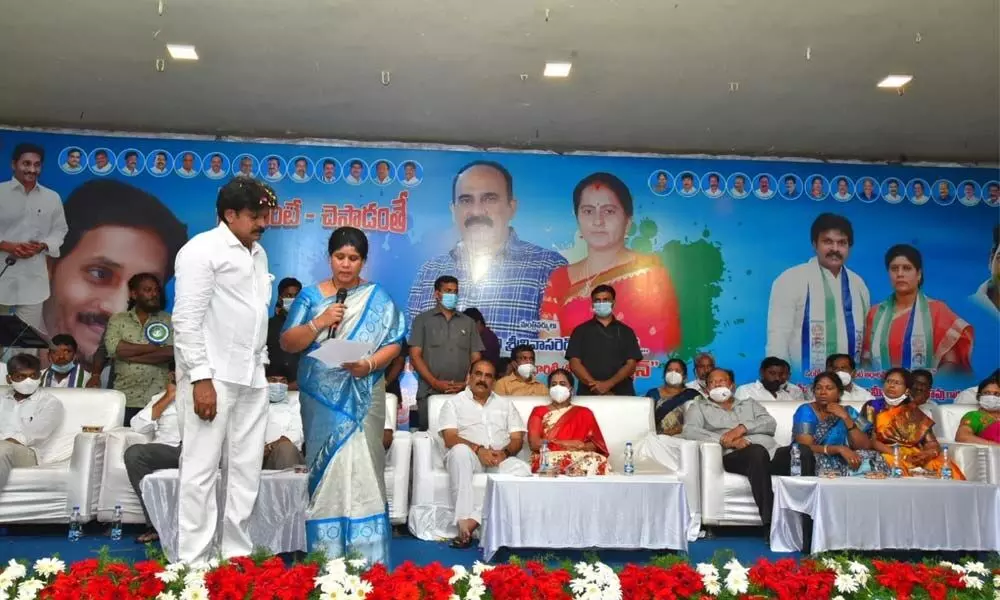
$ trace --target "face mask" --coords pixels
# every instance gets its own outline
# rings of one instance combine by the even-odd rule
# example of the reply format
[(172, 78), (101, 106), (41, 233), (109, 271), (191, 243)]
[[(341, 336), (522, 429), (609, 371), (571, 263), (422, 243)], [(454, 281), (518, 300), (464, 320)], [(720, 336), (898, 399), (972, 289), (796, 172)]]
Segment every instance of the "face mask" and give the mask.
[(443, 307), (449, 310), (453, 310), (457, 307), (458, 297), (457, 293), (443, 293), (441, 299), (441, 303)]
[(724, 387), (717, 387), (712, 389), (709, 393), (709, 397), (714, 401), (718, 403), (722, 403), (730, 399), (732, 395), (732, 390), (728, 388)]
[(70, 372), (75, 367), (75, 363), (72, 361), (63, 365), (55, 364), (51, 364), (49, 369), (57, 373), (61, 374), (65, 374)]
[(665, 383), (670, 386), (676, 386), (680, 385), (683, 381), (683, 376), (679, 373), (675, 371), (667, 371), (665, 374)]
[(610, 302), (597, 302), (593, 304), (593, 310), (596, 316), (603, 318), (611, 317), (613, 304)]
[(284, 383), (272, 383), (268, 383), (268, 398), (270, 403), (280, 403), (285, 401), (287, 397), (288, 385)]
[(549, 388), (549, 395), (552, 400), (557, 403), (562, 403), (567, 401), (570, 397), (570, 389), (561, 385), (554, 385)]
[(11, 387), (18, 393), (22, 395), (29, 396), (33, 394), (40, 386), (41, 380), (39, 379), (34, 379), (28, 378), (21, 381), (12, 382)]
[(519, 376), (524, 379), (529, 379), (533, 377), (536, 371), (534, 365), (529, 363), (528, 363), (518, 365), (516, 370)]
[(281, 298), (281, 306), (283, 310), (288, 311), (291, 307), (294, 302), (294, 298)]
[(979, 399), (979, 403), (982, 409), (993, 411), (1000, 409), (1000, 395), (982, 395)]
[(781, 381), (768, 381), (762, 380), (761, 382), (763, 387), (769, 392), (774, 393), (778, 391), (782, 386)]
[(884, 394), (883, 397), (887, 404), (894, 407), (902, 404), (906, 397), (905, 395), (897, 397), (891, 397)]
[(843, 371), (837, 371), (837, 375), (845, 387), (851, 383), (852, 379), (851, 374)]

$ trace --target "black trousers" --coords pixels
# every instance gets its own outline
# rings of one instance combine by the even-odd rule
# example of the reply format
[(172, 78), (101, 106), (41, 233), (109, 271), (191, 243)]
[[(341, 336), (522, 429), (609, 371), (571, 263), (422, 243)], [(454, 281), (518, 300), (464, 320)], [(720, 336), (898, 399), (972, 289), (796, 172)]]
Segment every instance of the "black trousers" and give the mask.
[[(790, 475), (790, 446), (777, 448), (773, 460), (764, 447), (758, 444), (752, 444), (745, 448), (731, 452), (723, 457), (723, 466), (726, 471), (745, 476), (749, 479), (751, 490), (763, 524), (768, 528), (771, 523), (773, 500), (772, 475)], [(800, 445), (802, 475), (815, 476), (815, 457), (808, 447)]]

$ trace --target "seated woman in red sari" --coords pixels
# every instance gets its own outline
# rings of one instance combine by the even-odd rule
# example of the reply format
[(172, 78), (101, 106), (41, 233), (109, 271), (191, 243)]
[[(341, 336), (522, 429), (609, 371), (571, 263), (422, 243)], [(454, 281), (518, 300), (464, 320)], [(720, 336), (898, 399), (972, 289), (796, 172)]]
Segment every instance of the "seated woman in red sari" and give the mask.
[(884, 258), (894, 291), (886, 300), (872, 307), (867, 314), (863, 350), (863, 363), (875, 369), (882, 370), (894, 367), (909, 369), (935, 369), (970, 372), (974, 337), (973, 328), (950, 309), (944, 302), (926, 297), (921, 289), (923, 278), (921, 253), (913, 246), (901, 244), (890, 248)]
[[(883, 397), (869, 401), (862, 407), (861, 416), (872, 425), (871, 435), (874, 449), (880, 452), (890, 469), (896, 466), (894, 458), (894, 446), (898, 444), (900, 448), (900, 463), (904, 476), (915, 475), (916, 468), (926, 472), (939, 473), (944, 464), (941, 447), (932, 431), (934, 423), (911, 399), (909, 390), (912, 384), (912, 375), (904, 368), (891, 368), (885, 375), (883, 381)], [(964, 480), (964, 475), (954, 462), (950, 462), (953, 478)]]
[(677, 347), (681, 338), (678, 304), (671, 278), (657, 256), (635, 252), (625, 247), (625, 237), (632, 223), (633, 203), (629, 189), (619, 178), (608, 173), (594, 173), (583, 179), (574, 189), (573, 202), (580, 233), (587, 246), (587, 256), (575, 263), (557, 268), (551, 273), (544, 294), (540, 311), (540, 320), (556, 324), (555, 329), (540, 331), (540, 337), (568, 337), (577, 326), (593, 317), (590, 293), (593, 288), (602, 284), (612, 285), (616, 291), (615, 315), (634, 330), (642, 346), (655, 354), (665, 354)]
[(543, 440), (548, 443), (550, 465), (557, 473), (567, 475), (604, 475), (611, 471), (607, 460), (608, 450), (600, 429), (592, 412), (588, 408), (571, 405), (572, 390), (575, 386), (574, 378), (569, 371), (561, 368), (550, 373), (548, 381), (551, 404), (534, 408), (528, 420), (528, 442), (532, 452), (531, 465), (532, 472), (538, 472), (540, 465), (540, 451)]
[(956, 441), (963, 443), (995, 445), (1000, 445), (1000, 377), (992, 376), (981, 383), (977, 389), (978, 410), (966, 413), (963, 417), (955, 437)]

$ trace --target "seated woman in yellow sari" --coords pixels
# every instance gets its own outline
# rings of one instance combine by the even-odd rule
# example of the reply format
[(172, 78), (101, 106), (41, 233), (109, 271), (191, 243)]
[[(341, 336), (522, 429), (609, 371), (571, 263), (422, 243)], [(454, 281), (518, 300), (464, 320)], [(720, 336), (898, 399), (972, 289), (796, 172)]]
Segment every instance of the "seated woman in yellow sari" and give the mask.
[(547, 442), (550, 466), (559, 474), (570, 475), (604, 475), (611, 471), (607, 460), (608, 449), (592, 411), (585, 407), (571, 405), (571, 398), (575, 383), (572, 374), (561, 367), (550, 373), (548, 381), (551, 404), (534, 408), (528, 420), (528, 442), (532, 452), (531, 465), (532, 473), (540, 470), (540, 451), (543, 441)]
[[(905, 368), (893, 368), (886, 372), (883, 381), (883, 397), (869, 401), (863, 407), (861, 413), (863, 418), (872, 425), (872, 437), (873, 447), (880, 452), (890, 468), (895, 467), (894, 444), (900, 446), (900, 463), (904, 476), (910, 476), (916, 468), (928, 472), (939, 473), (944, 464), (940, 445), (932, 431), (934, 421), (924, 413), (909, 396), (912, 376)], [(954, 479), (965, 479), (964, 475), (954, 462), (950, 462)]]

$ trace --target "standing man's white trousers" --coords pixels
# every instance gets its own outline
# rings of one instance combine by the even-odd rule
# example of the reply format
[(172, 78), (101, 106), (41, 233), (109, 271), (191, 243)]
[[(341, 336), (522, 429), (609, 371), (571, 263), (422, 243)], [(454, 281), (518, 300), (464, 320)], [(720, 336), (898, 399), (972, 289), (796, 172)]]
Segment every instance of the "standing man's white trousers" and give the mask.
[(203, 563), (216, 556), (215, 547), (217, 535), (218, 512), (216, 488), (220, 459), (223, 464), (222, 482), (225, 487), (224, 517), (219, 548), (222, 558), (249, 555), (253, 549), (248, 530), (248, 522), (258, 494), (267, 421), (267, 388), (254, 388), (213, 380), (217, 398), (217, 414), (213, 421), (204, 421), (194, 413), (193, 384), (185, 378), (178, 382), (177, 399), (181, 422), (182, 442), (179, 483), (179, 498), (178, 559), (186, 563)]

